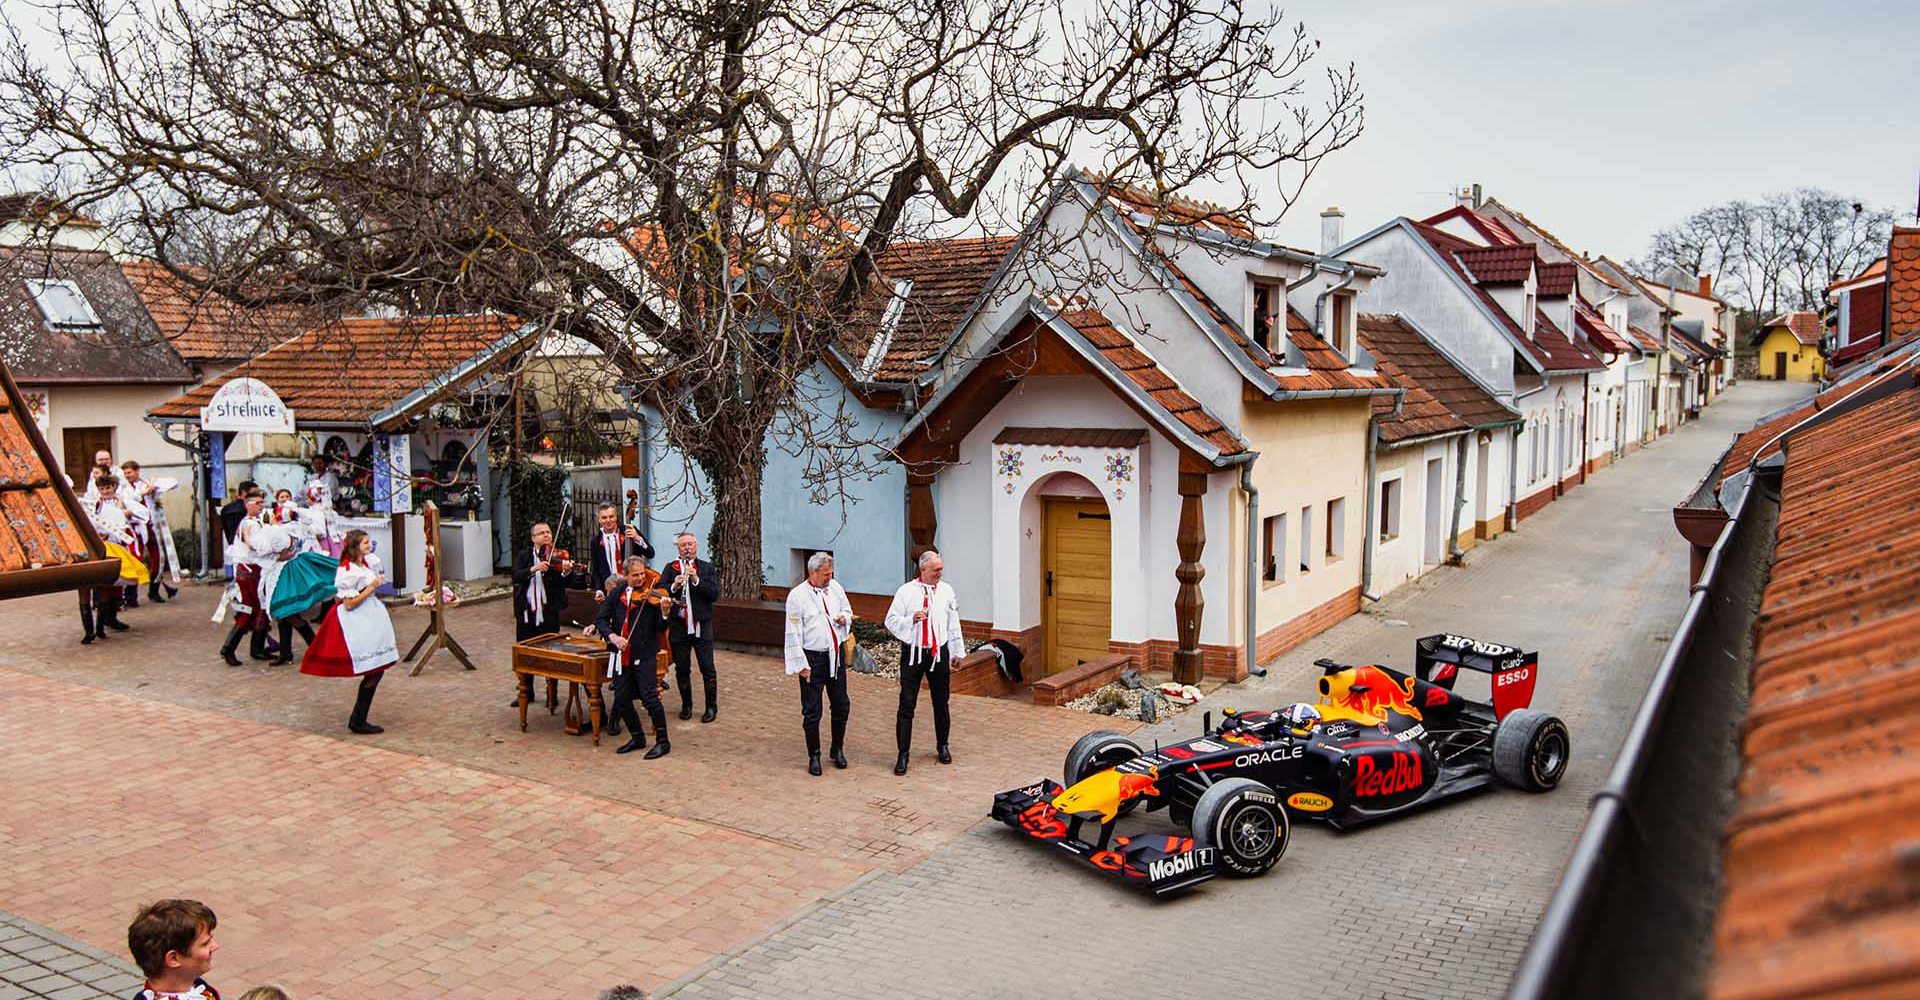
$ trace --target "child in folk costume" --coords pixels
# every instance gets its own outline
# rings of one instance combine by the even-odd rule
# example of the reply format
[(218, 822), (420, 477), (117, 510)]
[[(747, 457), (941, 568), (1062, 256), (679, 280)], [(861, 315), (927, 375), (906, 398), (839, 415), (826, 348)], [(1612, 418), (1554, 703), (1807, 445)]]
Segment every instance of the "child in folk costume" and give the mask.
[(301, 662), (300, 672), (316, 676), (361, 677), (355, 705), (347, 729), (356, 734), (378, 734), (384, 729), (366, 721), (370, 706), (384, 671), (399, 659), (393, 626), (387, 609), (374, 595), (386, 579), (379, 571), (378, 557), (367, 552), (368, 534), (355, 528), (346, 535), (335, 580), (337, 601), (327, 614)]
[[(153, 480), (144, 479), (138, 462), (128, 460), (121, 463), (122, 476), (121, 499), (145, 526), (141, 536), (142, 547), (140, 553), (151, 574), (147, 592), (148, 599), (156, 603), (163, 603), (169, 598), (177, 596), (180, 577), (180, 565), (161, 499), (162, 494), (177, 488), (178, 481), (169, 477)], [(168, 596), (164, 599), (159, 592), (164, 587)], [(171, 584), (162, 578), (170, 576)]]
[(220, 945), (212, 938), (218, 918), (206, 904), (190, 899), (164, 899), (141, 908), (127, 929), (129, 951), (146, 978), (142, 988), (131, 1000), (219, 1000), (220, 994), (205, 980)]
[(121, 568), (119, 581), (107, 586), (79, 590), (79, 605), (85, 633), (83, 645), (106, 636), (106, 629), (125, 631), (130, 627), (118, 619), (124, 585), (142, 585), (150, 579), (146, 567), (128, 547), (133, 541), (132, 522), (125, 505), (117, 495), (117, 481), (111, 474), (96, 476), (92, 498), (82, 502), (83, 509), (105, 545), (108, 556), (119, 561)]
[(646, 559), (636, 556), (625, 559), (625, 585), (613, 586), (610, 580), (604, 603), (589, 632), (604, 638), (609, 650), (609, 675), (614, 677), (614, 713), (631, 729), (631, 739), (615, 751), (623, 754), (647, 747), (647, 740), (633, 702), (637, 696), (646, 709), (655, 731), (656, 745), (645, 754), (645, 759), (656, 759), (670, 752), (664, 707), (660, 701), (655, 670), (662, 632), (672, 603), (663, 590), (655, 589), (659, 576), (648, 567)]

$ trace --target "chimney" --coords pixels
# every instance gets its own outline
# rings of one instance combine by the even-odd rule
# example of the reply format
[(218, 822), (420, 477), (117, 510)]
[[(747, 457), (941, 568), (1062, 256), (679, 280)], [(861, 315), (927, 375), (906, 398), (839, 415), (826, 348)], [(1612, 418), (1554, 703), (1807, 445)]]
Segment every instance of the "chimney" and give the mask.
[(1320, 253), (1330, 254), (1344, 243), (1343, 232), (1344, 213), (1338, 206), (1329, 206), (1321, 215)]
[(1701, 296), (1708, 297), (1712, 296), (1712, 285), (1713, 281), (1712, 276), (1703, 274), (1698, 277), (1698, 291)]
[(1483, 202), (1483, 194), (1482, 185), (1478, 183), (1474, 183), (1471, 188), (1472, 206), (1476, 211), (1480, 208)]

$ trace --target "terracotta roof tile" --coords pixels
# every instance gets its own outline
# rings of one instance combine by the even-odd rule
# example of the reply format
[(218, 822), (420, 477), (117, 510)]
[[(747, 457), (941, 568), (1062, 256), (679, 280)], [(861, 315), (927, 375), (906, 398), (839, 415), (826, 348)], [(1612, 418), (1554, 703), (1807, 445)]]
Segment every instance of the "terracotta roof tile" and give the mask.
[(1538, 294), (1541, 299), (1565, 297), (1573, 294), (1576, 286), (1576, 266), (1571, 262), (1550, 263), (1542, 262), (1538, 268)]
[(1661, 350), (1660, 339), (1636, 326), (1629, 325), (1628, 330), (1629, 334), (1646, 352), (1658, 354)]
[(1155, 364), (1150, 356), (1133, 344), (1126, 334), (1097, 310), (1089, 308), (1072, 308), (1059, 313), (1060, 317), (1091, 345), (1120, 341), (1126, 345), (1095, 349), (1117, 367), (1170, 416), (1186, 426), (1225, 456), (1244, 452), (1247, 448), (1237, 435), (1228, 430), (1203, 407), (1201, 403), (1182, 389)]
[(1824, 330), (1818, 313), (1811, 311), (1791, 311), (1774, 317), (1766, 321), (1755, 333), (1753, 342), (1758, 343), (1773, 329), (1784, 328), (1803, 346), (1818, 346), (1822, 341)]
[(1920, 333), (1920, 227), (1894, 227), (1889, 246), (1887, 292), (1887, 343), (1891, 348), (1909, 342)]
[(1537, 254), (1530, 244), (1522, 244), (1514, 246), (1484, 247), (1466, 247), (1457, 249), (1455, 253), (1474, 281), (1481, 284), (1502, 284), (1523, 282), (1534, 271)]
[[(1517, 421), (1519, 417), (1445, 357), (1436, 347), (1396, 316), (1363, 314), (1359, 318), (1359, 336), (1364, 346), (1373, 354), (1380, 369), (1407, 391), (1399, 418), (1381, 422), (1381, 438), (1389, 443), (1457, 430), (1497, 426)], [(1392, 413), (1392, 397), (1376, 397), (1373, 406), (1375, 414)]]
[(1531, 343), (1536, 356), (1548, 371), (1573, 371), (1596, 370), (1604, 367), (1599, 358), (1574, 341), (1565, 333), (1543, 312), (1537, 312), (1535, 333)]
[[(113, 563), (108, 563), (101, 542), (80, 514), (72, 492), (55, 466), (56, 461), (4, 363), (0, 363), (0, 448), (0, 598), (108, 583), (118, 575)], [(89, 579), (49, 579), (45, 571), (88, 563), (99, 564)]]
[[(1474, 245), (1425, 222), (1411, 222), (1412, 229), (1435, 250), (1438, 256), (1470, 286), (1497, 323), (1503, 324), (1519, 349), (1547, 371), (1589, 370), (1603, 367), (1598, 359), (1572, 343), (1550, 321), (1542, 325), (1538, 322), (1544, 315), (1537, 317), (1535, 335), (1530, 339), (1526, 332), (1461, 262), (1457, 255), (1462, 251), (1475, 249)], [(1530, 255), (1536, 253), (1530, 245), (1521, 244), (1506, 250), (1521, 250)]]
[(120, 266), (162, 334), (182, 358), (191, 362), (231, 362), (250, 358), (295, 337), (315, 323), (316, 312), (297, 306), (246, 307), (214, 292), (194, 287), (157, 262), (128, 260)]
[(1158, 196), (1137, 186), (1089, 175), (1089, 181), (1118, 209), (1127, 216), (1142, 216), (1165, 224), (1200, 227), (1243, 239), (1255, 239), (1256, 235), (1245, 217), (1234, 213), (1223, 206), (1179, 195)]
[(1724, 899), (1718, 911), (1715, 961), (1708, 992), (1716, 1000), (1913, 996), (1920, 993), (1920, 882), (1911, 856), (1920, 837), (1920, 554), (1920, 387), (1911, 387), (1794, 435), (1787, 448), (1773, 561), (1756, 626), (1749, 709), (1742, 736), (1743, 765), (1735, 808), (1723, 839)]
[[(877, 260), (868, 292), (856, 307), (840, 337), (841, 348), (858, 370), (872, 362), (868, 380), (885, 383), (909, 383), (928, 369), (922, 362), (937, 355), (1016, 243), (1017, 236), (893, 243)], [(885, 321), (901, 281), (912, 282), (889, 330)], [(879, 357), (872, 355), (876, 340), (884, 336)]]
[(500, 342), (521, 326), (516, 320), (496, 314), (415, 318), (365, 318), (342, 320), (314, 330), (269, 351), (151, 410), (153, 416), (193, 420), (221, 386), (234, 377), (255, 377), (273, 388), (299, 421), (360, 424)]
[(1493, 198), (1488, 198), (1485, 204), (1505, 212), (1579, 266), (1604, 284), (1626, 290), (1622, 283), (1606, 273), (1592, 260), (1583, 254), (1577, 253), (1552, 233), (1520, 212)]
[[(167, 342), (118, 266), (108, 254), (57, 248), (0, 248), (0, 358), (21, 382), (136, 383), (191, 384), (194, 375)], [(25, 284), (29, 279), (72, 282), (100, 322), (94, 327), (54, 327)]]
[(1605, 321), (1584, 299), (1576, 296), (1575, 309), (1576, 324), (1589, 341), (1610, 353), (1621, 354), (1637, 350), (1635, 342), (1610, 326)]

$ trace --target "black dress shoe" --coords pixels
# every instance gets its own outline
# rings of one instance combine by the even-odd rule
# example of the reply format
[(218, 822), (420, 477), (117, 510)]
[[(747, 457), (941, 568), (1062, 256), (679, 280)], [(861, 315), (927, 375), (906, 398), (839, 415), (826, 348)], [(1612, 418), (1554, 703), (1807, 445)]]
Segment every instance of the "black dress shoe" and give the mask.
[(707, 706), (699, 720), (703, 723), (711, 723), (717, 718), (717, 709), (713, 706)]
[(670, 751), (670, 745), (666, 740), (661, 740), (656, 743), (653, 748), (644, 755), (643, 759), (651, 760), (666, 756)]
[(945, 744), (938, 745), (937, 758), (939, 763), (944, 764), (951, 764), (953, 760), (949, 747)]
[(843, 752), (839, 749), (835, 749), (830, 752), (829, 757), (835, 768), (840, 769), (845, 769), (849, 766), (846, 758)]
[(616, 736), (620, 735), (622, 728), (620, 723), (617, 717), (609, 716), (603, 716), (603, 720), (602, 731), (604, 735), (611, 736)]
[(108, 619), (105, 623), (107, 627), (117, 631), (127, 631), (131, 627), (116, 617)]
[(821, 755), (817, 752), (811, 752), (809, 755), (808, 772), (813, 776), (820, 776), (823, 772), (821, 760)]
[(905, 775), (908, 771), (909, 762), (907, 753), (902, 752), (898, 754), (893, 770), (894, 775)]
[(221, 657), (226, 664), (231, 667), (237, 667), (242, 666), (242, 662), (234, 654), (233, 650), (221, 650)]
[(679, 712), (679, 718), (682, 720), (690, 720), (692, 717), (692, 712), (690, 704), (683, 704)]
[(647, 742), (643, 735), (635, 734), (630, 740), (618, 748), (614, 751), (619, 754), (627, 754), (647, 747)]
[(350, 721), (349, 726), (349, 731), (355, 734), (364, 735), (372, 735), (384, 732), (384, 728), (370, 723)]

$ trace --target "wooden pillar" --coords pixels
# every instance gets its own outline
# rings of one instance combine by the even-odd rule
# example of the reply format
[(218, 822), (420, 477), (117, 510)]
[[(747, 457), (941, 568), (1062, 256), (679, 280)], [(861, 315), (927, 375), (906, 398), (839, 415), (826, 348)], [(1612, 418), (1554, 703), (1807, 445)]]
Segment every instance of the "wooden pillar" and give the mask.
[(908, 515), (907, 520), (910, 536), (909, 560), (916, 561), (925, 550), (933, 547), (937, 529), (937, 516), (930, 490), (936, 474), (931, 465), (924, 471), (908, 468)]
[(1174, 572), (1179, 583), (1175, 603), (1178, 647), (1173, 656), (1173, 680), (1183, 684), (1198, 684), (1203, 672), (1200, 638), (1204, 601), (1200, 585), (1206, 573), (1200, 562), (1206, 541), (1202, 500), (1206, 492), (1208, 476), (1204, 473), (1181, 471), (1178, 476), (1178, 490), (1182, 503), (1176, 542), (1181, 561)]

